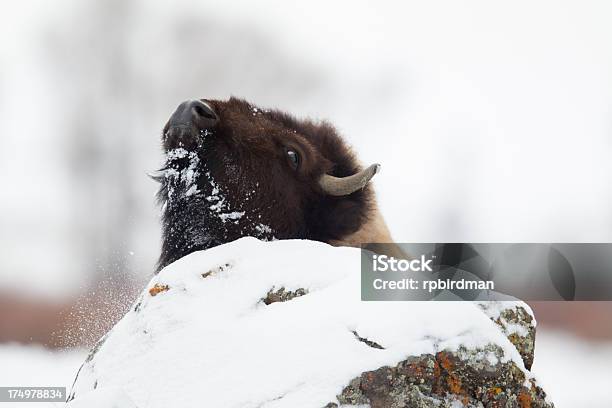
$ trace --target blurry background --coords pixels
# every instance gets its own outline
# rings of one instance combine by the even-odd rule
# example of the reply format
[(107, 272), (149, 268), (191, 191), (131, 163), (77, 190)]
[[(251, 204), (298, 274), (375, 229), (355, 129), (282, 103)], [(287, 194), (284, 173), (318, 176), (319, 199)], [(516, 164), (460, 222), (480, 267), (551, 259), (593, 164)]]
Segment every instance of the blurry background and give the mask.
[[(221, 2), (175, 1), (161, 2), (129, 1), (28, 0), (3, 4), (0, 14), (0, 355), (0, 385), (59, 385), (71, 382), (86, 350), (120, 317), (149, 278), (159, 251), (159, 211), (153, 200), (157, 185), (146, 175), (161, 165), (160, 130), (178, 103), (186, 99), (243, 97), (259, 105), (332, 121), (355, 148), (364, 162), (382, 162), (382, 173), (374, 179), (382, 210), (398, 242), (612, 242), (612, 4), (605, 1), (427, 2), (355, 1), (346, 3), (312, 0), (298, 5), (278, 0)], [(579, 380), (604, 393), (611, 379), (605, 365), (612, 357), (612, 307), (607, 303), (551, 303), (533, 305), (540, 324), (534, 370), (559, 406), (600, 406), (573, 392)], [(580, 370), (580, 380), (568, 374)]]

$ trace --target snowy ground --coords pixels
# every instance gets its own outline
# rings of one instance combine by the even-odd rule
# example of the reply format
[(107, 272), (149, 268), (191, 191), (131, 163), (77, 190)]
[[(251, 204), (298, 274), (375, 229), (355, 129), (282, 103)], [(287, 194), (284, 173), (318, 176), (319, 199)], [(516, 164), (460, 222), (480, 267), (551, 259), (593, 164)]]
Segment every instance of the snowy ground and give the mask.
[[(66, 386), (69, 390), (78, 369), (86, 357), (87, 350), (74, 349), (61, 352), (53, 352), (38, 346), (15, 344), (0, 344), (0, 386)], [(24, 408), (28, 407), (37, 408), (58, 407), (64, 405), (59, 403), (0, 403), (0, 408)]]
[(531, 371), (540, 381), (542, 386), (550, 395), (556, 407), (561, 408), (598, 408), (610, 406), (610, 384), (612, 384), (612, 373), (609, 366), (612, 361), (612, 342), (596, 342), (586, 341), (563, 332), (539, 329), (536, 336), (535, 360)]
[[(609, 398), (609, 385), (612, 381), (612, 375), (609, 369), (609, 363), (612, 359), (612, 344), (588, 342), (561, 332), (551, 331), (540, 328), (537, 333), (536, 358), (532, 371), (550, 395), (557, 408), (602, 408)], [(0, 345), (0, 385), (71, 385), (76, 372), (86, 355), (85, 350), (73, 350), (61, 353), (47, 351), (36, 346), (10, 345)], [(58, 406), (62, 404), (28, 404), (20, 403), (16, 404), (0, 403), (0, 408), (24, 408), (28, 407), (41, 408)]]

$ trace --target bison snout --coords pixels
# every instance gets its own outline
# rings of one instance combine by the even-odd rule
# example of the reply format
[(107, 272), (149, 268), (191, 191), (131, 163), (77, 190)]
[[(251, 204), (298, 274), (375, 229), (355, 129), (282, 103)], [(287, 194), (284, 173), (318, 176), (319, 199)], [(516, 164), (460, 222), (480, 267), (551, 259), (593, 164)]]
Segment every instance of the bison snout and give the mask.
[(180, 104), (170, 118), (166, 127), (166, 148), (185, 147), (193, 147), (197, 142), (198, 135), (203, 131), (212, 128), (217, 124), (218, 118), (211, 106), (206, 102), (198, 100), (184, 101)]
[(180, 104), (169, 120), (169, 127), (178, 126), (193, 126), (198, 130), (202, 130), (211, 128), (216, 124), (218, 120), (217, 116), (211, 107), (205, 102), (198, 100), (194, 100), (190, 101), (186, 101)]

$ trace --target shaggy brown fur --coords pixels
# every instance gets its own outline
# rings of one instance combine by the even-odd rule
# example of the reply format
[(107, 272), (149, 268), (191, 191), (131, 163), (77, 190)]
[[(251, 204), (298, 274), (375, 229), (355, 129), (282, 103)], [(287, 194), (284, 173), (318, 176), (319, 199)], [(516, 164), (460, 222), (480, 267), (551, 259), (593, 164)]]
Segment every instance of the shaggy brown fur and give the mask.
[[(347, 196), (335, 197), (323, 193), (318, 184), (319, 178), (325, 173), (340, 177), (352, 175), (361, 169), (353, 153), (330, 123), (298, 119), (277, 110), (263, 110), (241, 99), (231, 98), (227, 101), (205, 100), (217, 118), (213, 127), (176, 126), (169, 122), (164, 129), (162, 140), (167, 159), (164, 167), (156, 178), (162, 184), (158, 196), (163, 206), (163, 244), (158, 269), (194, 251), (204, 249), (250, 235), (263, 239), (285, 239), (298, 238), (316, 240), (338, 245), (357, 245), (361, 242), (391, 241), (386, 226), (376, 208), (372, 187), (368, 186)], [(296, 169), (287, 154), (288, 149), (299, 154), (299, 164)]]

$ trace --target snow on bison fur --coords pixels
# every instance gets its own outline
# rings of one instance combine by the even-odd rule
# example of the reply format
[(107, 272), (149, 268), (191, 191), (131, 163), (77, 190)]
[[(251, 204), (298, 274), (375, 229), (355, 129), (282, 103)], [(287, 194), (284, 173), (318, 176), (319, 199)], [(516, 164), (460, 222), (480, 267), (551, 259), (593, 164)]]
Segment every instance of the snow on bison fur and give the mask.
[(180, 104), (163, 129), (162, 142), (167, 161), (155, 178), (161, 185), (157, 198), (162, 206), (163, 241), (158, 270), (189, 253), (229, 242), (244, 236), (253, 236), (263, 240), (278, 239), (307, 239), (321, 241), (334, 245), (358, 246), (367, 242), (392, 242), (387, 228), (377, 208), (373, 190), (367, 183), (378, 172), (379, 164), (362, 169), (349, 147), (330, 123), (299, 120), (281, 111), (261, 109), (241, 99), (231, 98), (226, 101), (204, 99), (187, 101)]

